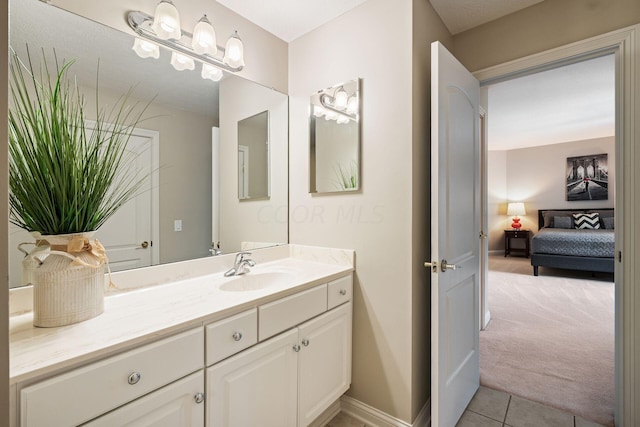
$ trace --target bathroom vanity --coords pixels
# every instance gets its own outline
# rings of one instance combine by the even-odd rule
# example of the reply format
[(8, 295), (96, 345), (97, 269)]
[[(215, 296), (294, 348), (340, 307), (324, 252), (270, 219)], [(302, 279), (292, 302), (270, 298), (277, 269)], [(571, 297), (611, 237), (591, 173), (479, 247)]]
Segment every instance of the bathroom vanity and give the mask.
[[(233, 262), (233, 255), (174, 264), (172, 269), (165, 267), (114, 274), (113, 280), (122, 288), (105, 299), (105, 314), (82, 323), (51, 329), (33, 328), (30, 313), (11, 316), (11, 387), (13, 403), (12, 426), (21, 427), (86, 425), (91, 426), (135, 425), (140, 426), (311, 426), (349, 387), (351, 379), (352, 282), (354, 267), (352, 251), (286, 245), (254, 251), (253, 258), (257, 264), (247, 275), (226, 277), (222, 274)], [(141, 277), (147, 277), (146, 285), (140, 285)], [(215, 273), (200, 274), (207, 269)]]

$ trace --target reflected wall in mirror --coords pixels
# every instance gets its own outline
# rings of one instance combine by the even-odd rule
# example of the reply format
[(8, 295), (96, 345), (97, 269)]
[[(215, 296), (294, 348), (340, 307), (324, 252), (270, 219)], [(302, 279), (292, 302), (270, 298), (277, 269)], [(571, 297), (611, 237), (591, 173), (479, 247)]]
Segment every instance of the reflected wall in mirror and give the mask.
[[(234, 75), (226, 74), (220, 82), (201, 79), (199, 71), (176, 71), (170, 64), (170, 52), (161, 49), (160, 59), (139, 58), (132, 49), (134, 37), (130, 35), (37, 0), (10, 0), (10, 44), (22, 59), (26, 58), (27, 43), (33, 60), (44, 53), (52, 56), (54, 48), (58, 59), (76, 60), (70, 70), (86, 97), (87, 111), (95, 107), (95, 85), (99, 61), (99, 82), (100, 104), (113, 105), (118, 97), (134, 86), (133, 96), (144, 103), (153, 98), (145, 119), (136, 131), (136, 140), (148, 159), (144, 166), (156, 171), (151, 191), (143, 195), (148, 213), (138, 215), (132, 206), (125, 206), (116, 214), (130, 229), (117, 225), (114, 232), (106, 228), (99, 229), (95, 236), (110, 247), (125, 243), (132, 249), (129, 257), (116, 258), (114, 250), (109, 251), (113, 271), (210, 256), (212, 242), (219, 242), (223, 253), (235, 252), (245, 247), (288, 243), (288, 175), (288, 96)], [(279, 173), (269, 178), (271, 197), (246, 210), (237, 202), (237, 121), (269, 110), (271, 169)], [(19, 243), (34, 240), (29, 234), (15, 227), (10, 227), (10, 286), (20, 286), (23, 255), (17, 248)]]
[(311, 96), (310, 127), (310, 193), (342, 192), (357, 191), (360, 187), (360, 121), (361, 115), (360, 104), (360, 79), (355, 79), (318, 92)]
[(268, 198), (269, 192), (269, 111), (264, 111), (253, 116), (243, 119), (238, 122), (238, 198), (242, 200)]

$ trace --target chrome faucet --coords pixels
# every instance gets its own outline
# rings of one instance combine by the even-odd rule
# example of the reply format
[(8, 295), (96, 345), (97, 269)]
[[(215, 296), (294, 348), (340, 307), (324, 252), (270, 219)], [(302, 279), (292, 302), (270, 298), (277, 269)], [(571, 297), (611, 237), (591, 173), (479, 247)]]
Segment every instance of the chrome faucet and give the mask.
[(236, 255), (234, 265), (235, 266), (223, 274), (227, 277), (246, 274), (250, 271), (248, 267), (253, 267), (256, 265), (254, 260), (250, 259), (251, 253), (249, 252), (241, 252)]

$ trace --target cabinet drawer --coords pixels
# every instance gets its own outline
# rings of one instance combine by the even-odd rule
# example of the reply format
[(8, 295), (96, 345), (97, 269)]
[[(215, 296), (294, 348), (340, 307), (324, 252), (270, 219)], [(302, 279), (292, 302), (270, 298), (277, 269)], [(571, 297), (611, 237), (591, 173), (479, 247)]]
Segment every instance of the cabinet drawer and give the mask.
[(329, 310), (348, 301), (352, 299), (352, 275), (338, 279), (328, 283), (328, 308)]
[[(21, 427), (33, 427), (44, 426), (48, 427), (76, 425), (85, 422), (134, 399), (204, 367), (204, 329), (200, 327), (72, 371), (27, 387), (21, 390)], [(133, 377), (136, 372), (141, 376), (137, 382)]]
[(223, 359), (249, 347), (257, 343), (258, 335), (257, 337), (258, 320), (257, 309), (253, 309), (234, 316), (211, 324), (206, 326), (206, 365), (209, 366)]
[(278, 333), (295, 326), (327, 310), (327, 285), (324, 284), (259, 307), (259, 340), (262, 341)]

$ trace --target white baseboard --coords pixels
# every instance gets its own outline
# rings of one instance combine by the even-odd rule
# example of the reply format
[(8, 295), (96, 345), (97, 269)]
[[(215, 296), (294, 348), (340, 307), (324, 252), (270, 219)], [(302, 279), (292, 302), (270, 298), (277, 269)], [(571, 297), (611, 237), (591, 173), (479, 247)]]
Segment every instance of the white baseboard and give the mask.
[(430, 398), (424, 405), (413, 424), (406, 423), (406, 422), (389, 415), (384, 412), (370, 406), (348, 396), (342, 396), (340, 400), (341, 404), (341, 411), (354, 418), (365, 423), (369, 427), (426, 427), (430, 426), (430, 415), (431, 411), (430, 404)]
[(341, 402), (339, 398), (332, 404), (317, 418), (308, 426), (311, 427), (322, 427), (326, 426), (328, 422), (341, 412)]
[(502, 249), (496, 249), (492, 250), (489, 250), (488, 253), (490, 255), (499, 255), (504, 254), (504, 250)]

